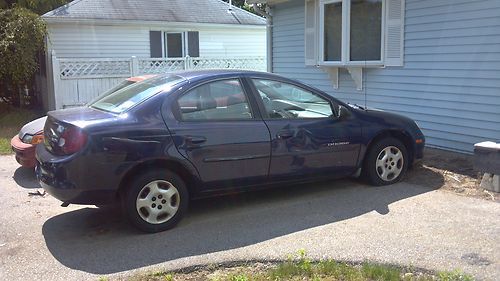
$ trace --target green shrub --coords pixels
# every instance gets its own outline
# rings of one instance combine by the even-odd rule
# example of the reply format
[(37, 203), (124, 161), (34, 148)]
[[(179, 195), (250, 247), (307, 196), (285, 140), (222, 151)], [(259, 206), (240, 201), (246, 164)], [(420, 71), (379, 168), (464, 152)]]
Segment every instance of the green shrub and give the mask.
[(18, 95), (18, 90), (19, 86), (23, 86), (31, 81), (34, 74), (39, 67), (37, 59), (39, 52), (44, 50), (44, 40), (47, 30), (45, 23), (38, 15), (22, 7), (17, 7), (10, 9), (0, 10), (0, 66), (0, 84), (3, 86), (0, 89), (0, 96), (5, 100), (11, 100)]

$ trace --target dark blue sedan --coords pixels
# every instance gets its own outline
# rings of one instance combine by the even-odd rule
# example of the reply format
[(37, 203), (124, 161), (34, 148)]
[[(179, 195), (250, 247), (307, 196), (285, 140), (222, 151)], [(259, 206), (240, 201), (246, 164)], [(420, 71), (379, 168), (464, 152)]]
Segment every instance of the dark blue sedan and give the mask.
[(403, 116), (346, 104), (321, 91), (293, 80), (267, 73), (225, 70), (212, 70), (166, 74), (140, 82), (99, 98), (85, 107), (49, 112), (45, 127), (45, 143), (37, 147), (37, 175), (44, 189), (63, 203), (104, 205), (119, 201), (131, 222), (139, 229), (150, 232), (163, 231), (176, 225), (185, 213), (191, 199), (291, 183), (298, 183), (350, 176), (361, 176), (374, 185), (386, 185), (398, 182), (415, 160), (423, 157), (424, 136), (414, 121)]

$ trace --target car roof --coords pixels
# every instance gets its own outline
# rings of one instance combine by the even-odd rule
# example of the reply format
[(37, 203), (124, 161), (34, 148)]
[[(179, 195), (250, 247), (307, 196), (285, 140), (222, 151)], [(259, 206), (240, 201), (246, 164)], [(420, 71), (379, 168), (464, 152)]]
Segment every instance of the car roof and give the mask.
[(275, 74), (264, 72), (247, 70), (229, 69), (208, 69), (204, 70), (191, 70), (174, 72), (170, 73), (176, 75), (180, 76), (190, 81), (202, 80), (207, 79), (219, 77), (232, 76), (252, 76), (252, 75), (261, 77), (263, 76), (271, 78), (273, 77), (282, 79), (286, 79), (283, 77)]
[(128, 78), (125, 80), (132, 82), (140, 82), (147, 79), (157, 76), (158, 75), (143, 75), (141, 76), (136, 76)]

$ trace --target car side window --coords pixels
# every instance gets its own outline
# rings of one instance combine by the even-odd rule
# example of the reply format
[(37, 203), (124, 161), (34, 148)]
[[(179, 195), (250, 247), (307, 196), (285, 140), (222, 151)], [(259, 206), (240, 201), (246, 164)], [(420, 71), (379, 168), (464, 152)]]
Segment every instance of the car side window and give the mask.
[(206, 83), (191, 90), (186, 94), (180, 97), (177, 102), (180, 110), (181, 117), (183, 121), (223, 120), (231, 120), (250, 119), (253, 117), (246, 96), (238, 79), (231, 79)]
[(252, 79), (255, 86), (262, 100), (269, 117), (273, 119), (317, 118), (327, 118), (333, 114), (330, 102), (324, 98), (312, 92), (291, 84), (278, 81), (259, 79)]

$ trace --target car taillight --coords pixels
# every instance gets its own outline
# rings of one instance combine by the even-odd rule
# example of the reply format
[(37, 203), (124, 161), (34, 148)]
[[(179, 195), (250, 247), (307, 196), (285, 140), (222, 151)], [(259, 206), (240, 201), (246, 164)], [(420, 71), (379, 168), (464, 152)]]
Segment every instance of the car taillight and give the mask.
[(64, 131), (59, 139), (58, 145), (61, 151), (65, 154), (72, 154), (77, 152), (81, 150), (87, 141), (87, 135), (80, 129), (76, 127), (67, 127)]
[(32, 146), (33, 145), (36, 145), (43, 142), (44, 141), (44, 137), (43, 134), (36, 134), (38, 135), (34, 135), (31, 141)]

